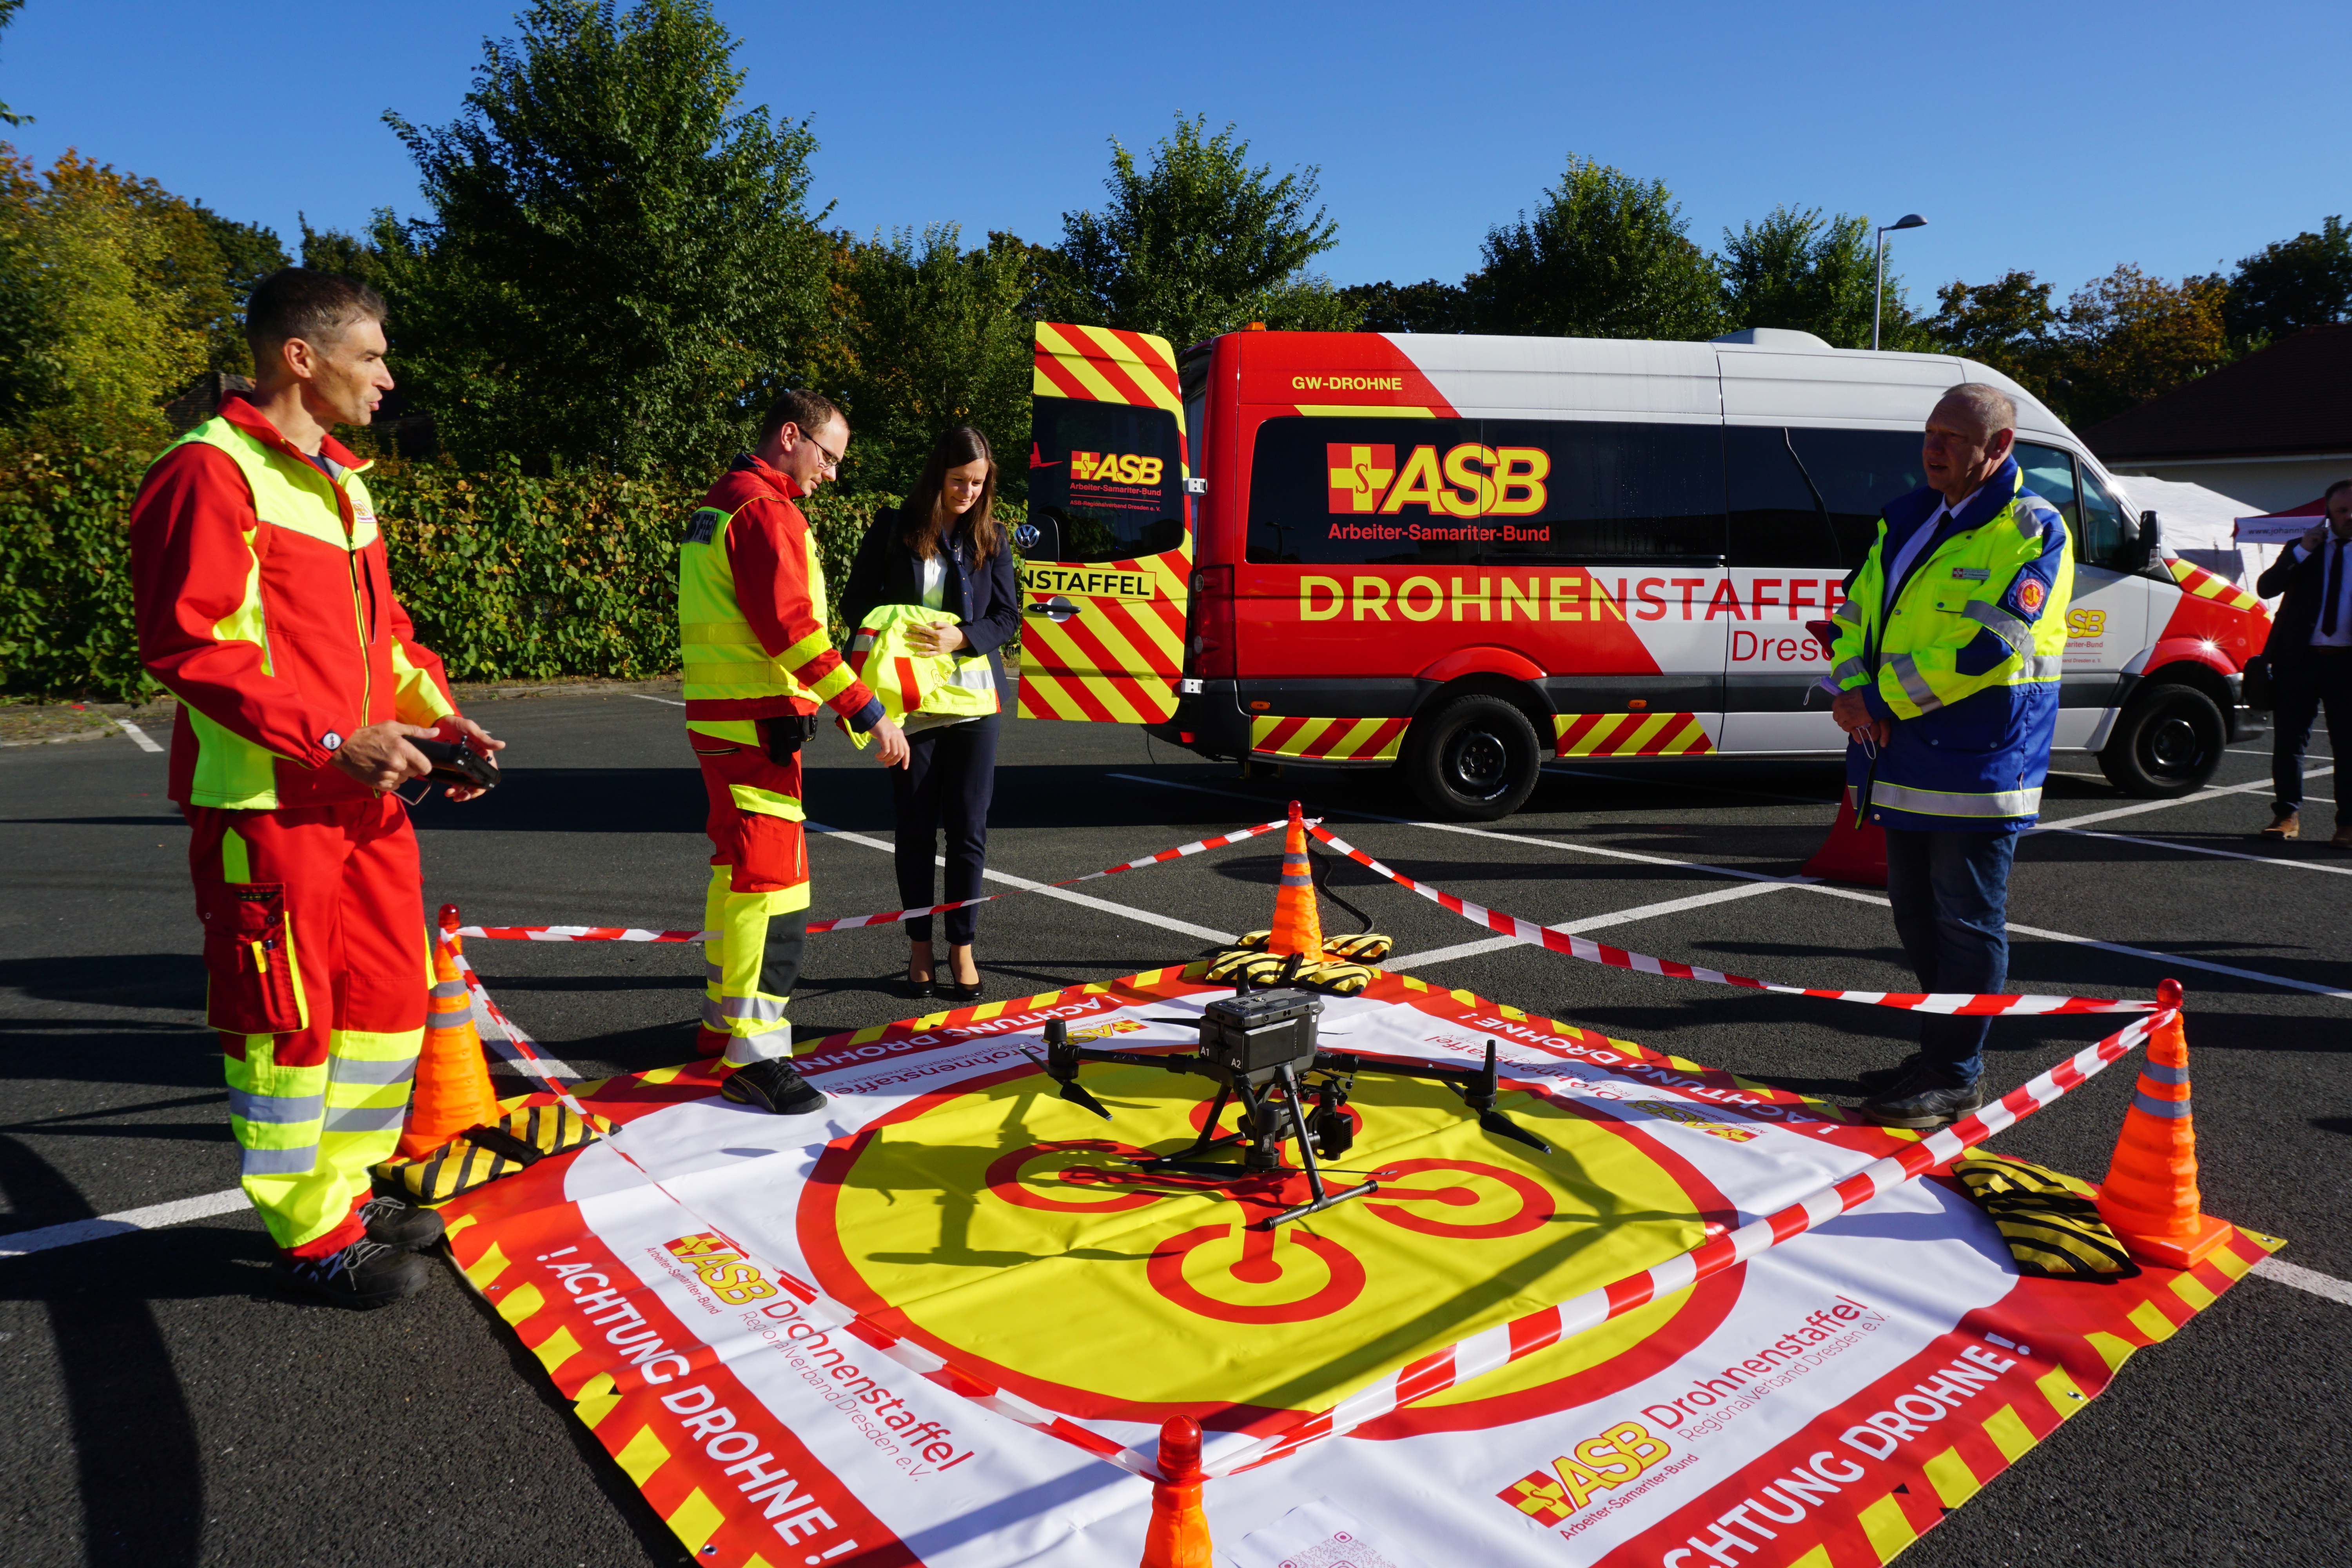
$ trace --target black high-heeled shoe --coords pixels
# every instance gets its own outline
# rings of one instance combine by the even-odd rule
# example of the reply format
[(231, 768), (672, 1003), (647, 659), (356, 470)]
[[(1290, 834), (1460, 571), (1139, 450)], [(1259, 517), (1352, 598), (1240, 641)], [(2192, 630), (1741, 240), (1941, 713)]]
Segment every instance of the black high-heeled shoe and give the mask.
[(937, 973), (937, 966), (934, 963), (932, 977), (919, 981), (908, 974), (900, 976), (900, 994), (908, 1000), (919, 1000), (942, 994)]
[(981, 973), (975, 963), (975, 980), (968, 985), (946, 977), (935, 978), (934, 994), (961, 1005), (967, 1005), (980, 1000), (984, 994), (986, 984), (984, 975)]

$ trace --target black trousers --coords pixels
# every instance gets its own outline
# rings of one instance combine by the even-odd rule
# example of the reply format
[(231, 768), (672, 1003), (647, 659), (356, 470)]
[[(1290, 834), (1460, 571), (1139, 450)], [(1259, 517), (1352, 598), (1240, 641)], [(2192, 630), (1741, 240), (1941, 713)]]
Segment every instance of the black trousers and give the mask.
[[(2352, 738), (2352, 650), (2322, 652), (2314, 648), (2290, 668), (2273, 675), (2273, 784), (2279, 810), (2298, 810), (2303, 798), (2303, 767), (2312, 730), (2322, 707), (2326, 710), (2331, 743), (2339, 743), (2337, 730)], [(2352, 818), (2339, 815), (2339, 826)]]
[[(904, 768), (890, 770), (897, 816), (895, 862), (902, 907), (916, 908), (982, 897), (987, 829), (1000, 717), (992, 715), (974, 721), (918, 731), (908, 736), (910, 759)], [(945, 913), (945, 940), (953, 946), (974, 942), (978, 910), (967, 908)], [(921, 915), (905, 921), (910, 943), (929, 943), (932, 935), (932, 918)], [(935, 864), (940, 830), (945, 829), (945, 896), (935, 897)]]

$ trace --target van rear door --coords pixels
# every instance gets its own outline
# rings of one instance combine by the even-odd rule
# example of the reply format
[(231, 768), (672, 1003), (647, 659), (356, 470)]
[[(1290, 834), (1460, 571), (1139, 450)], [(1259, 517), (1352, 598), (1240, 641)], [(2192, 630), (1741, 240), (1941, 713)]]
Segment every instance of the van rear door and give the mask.
[(1181, 660), (1191, 544), (1185, 442), (1175, 355), (1166, 340), (1147, 334), (1072, 324), (1039, 322), (1035, 331), (1028, 517), (1014, 531), (1023, 615), (1018, 710), (1023, 717), (1129, 723), (1160, 722), (1172, 715)]

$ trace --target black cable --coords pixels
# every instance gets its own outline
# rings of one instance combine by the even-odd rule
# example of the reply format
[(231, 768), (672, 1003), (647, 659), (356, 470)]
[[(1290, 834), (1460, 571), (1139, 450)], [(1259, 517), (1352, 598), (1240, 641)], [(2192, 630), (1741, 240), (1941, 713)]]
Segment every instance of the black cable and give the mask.
[(1328, 868), (1327, 860), (1318, 858), (1315, 840), (1309, 836), (1307, 847), (1311, 878), (1318, 896), (1327, 896), (1360, 921), (1360, 934), (1371, 931), (1373, 920), (1344, 896), (1330, 889), (1328, 884)]

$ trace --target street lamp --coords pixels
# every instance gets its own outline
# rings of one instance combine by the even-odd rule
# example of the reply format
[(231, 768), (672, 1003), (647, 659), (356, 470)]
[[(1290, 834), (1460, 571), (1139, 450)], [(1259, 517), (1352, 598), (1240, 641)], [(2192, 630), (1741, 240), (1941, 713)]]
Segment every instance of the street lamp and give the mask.
[(1876, 279), (1874, 307), (1873, 350), (1877, 351), (1880, 345), (1886, 234), (1891, 230), (1903, 230), (1924, 226), (1927, 221), (1917, 214), (1906, 216), (1892, 225), (1878, 226), (1876, 230), (1877, 254)]

